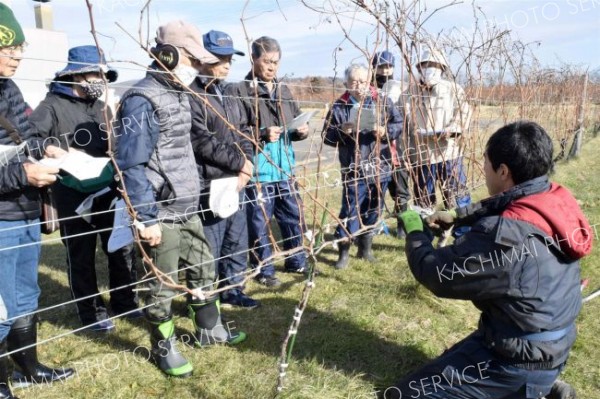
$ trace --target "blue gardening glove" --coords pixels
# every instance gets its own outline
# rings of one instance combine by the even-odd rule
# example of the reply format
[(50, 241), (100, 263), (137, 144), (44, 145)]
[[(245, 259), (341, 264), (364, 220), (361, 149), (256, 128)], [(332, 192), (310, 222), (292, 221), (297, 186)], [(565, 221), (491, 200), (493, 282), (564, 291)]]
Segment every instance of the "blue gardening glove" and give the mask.
[(402, 221), (407, 234), (408, 234), (414, 231), (423, 231), (424, 227), (423, 226), (423, 222), (420, 215), (416, 211), (410, 210), (406, 210), (408, 211), (402, 212), (399, 216)]

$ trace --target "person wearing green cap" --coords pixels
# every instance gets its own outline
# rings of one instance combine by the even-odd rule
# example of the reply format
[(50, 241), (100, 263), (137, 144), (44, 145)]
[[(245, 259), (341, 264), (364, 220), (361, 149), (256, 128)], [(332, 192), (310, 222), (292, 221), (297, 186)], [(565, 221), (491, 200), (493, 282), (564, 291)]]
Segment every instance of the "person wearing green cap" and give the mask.
[[(42, 157), (42, 138), (31, 126), (26, 114), (26, 104), (18, 87), (10, 78), (14, 75), (19, 65), (25, 44), (24, 34), (11, 9), (0, 2), (0, 83), (0, 145), (13, 146), (25, 142), (25, 151), (0, 160), (0, 295), (6, 309), (6, 315), (0, 319), (0, 399), (14, 398), (9, 385), (7, 351), (14, 363), (13, 385), (24, 386), (34, 383), (51, 382), (68, 378), (75, 372), (71, 369), (51, 369), (38, 362), (37, 355), (37, 330), (36, 315), (40, 290), (37, 280), (38, 265), (40, 252), (40, 208), (38, 188), (46, 186), (56, 181), (59, 169), (28, 161), (32, 157), (38, 159)], [(50, 145), (46, 150), (46, 154), (59, 154), (62, 150)]]

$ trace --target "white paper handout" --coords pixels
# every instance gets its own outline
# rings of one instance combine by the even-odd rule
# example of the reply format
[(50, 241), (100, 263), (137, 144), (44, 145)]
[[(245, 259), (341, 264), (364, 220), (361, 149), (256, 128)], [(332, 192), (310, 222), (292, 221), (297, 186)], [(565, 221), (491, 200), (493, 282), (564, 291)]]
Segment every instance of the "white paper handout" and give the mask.
[(308, 111), (303, 113), (299, 115), (295, 118), (287, 125), (287, 129), (290, 130), (295, 130), (309, 122), (312, 117), (317, 113), (317, 109), (312, 111)]
[(47, 166), (60, 168), (73, 176), (80, 181), (99, 177), (107, 163), (111, 160), (107, 157), (93, 157), (81, 151), (72, 151), (59, 158), (45, 158), (39, 161), (39, 163)]
[[(360, 112), (359, 131), (368, 130), (369, 132), (375, 130), (377, 120), (374, 108), (363, 108)], [(348, 121), (356, 126), (359, 115), (360, 106), (354, 106), (350, 111), (349, 119)]]
[(209, 197), (209, 208), (217, 217), (226, 218), (234, 214), (238, 210), (239, 204), (239, 194), (237, 190), (238, 180), (238, 176), (212, 180), (211, 183)]
[(18, 154), (23, 153), (23, 149), (27, 144), (27, 142), (24, 142), (18, 145), (0, 145), (0, 165), (6, 165), (14, 157)]
[(115, 207), (113, 226), (108, 242), (107, 249), (110, 254), (134, 242), (134, 237), (131, 225), (131, 219), (129, 214), (127, 211), (125, 201), (122, 199), (116, 200), (114, 207)]

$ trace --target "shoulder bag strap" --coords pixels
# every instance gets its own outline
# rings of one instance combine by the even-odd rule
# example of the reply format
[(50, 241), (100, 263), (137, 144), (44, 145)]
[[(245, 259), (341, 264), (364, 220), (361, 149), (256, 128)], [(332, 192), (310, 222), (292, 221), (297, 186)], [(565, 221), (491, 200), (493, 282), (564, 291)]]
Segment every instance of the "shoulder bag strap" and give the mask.
[(6, 130), (10, 137), (17, 145), (22, 143), (23, 141), (19, 134), (18, 130), (15, 127), (8, 119), (3, 116), (0, 115), (0, 126)]

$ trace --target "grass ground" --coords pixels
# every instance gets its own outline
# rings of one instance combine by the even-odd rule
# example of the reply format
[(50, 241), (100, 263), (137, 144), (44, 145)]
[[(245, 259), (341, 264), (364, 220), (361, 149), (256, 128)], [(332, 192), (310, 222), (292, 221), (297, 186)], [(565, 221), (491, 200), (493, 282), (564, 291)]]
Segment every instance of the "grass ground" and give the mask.
[[(337, 256), (333, 250), (323, 251), (318, 266), (323, 273), (318, 277), (302, 322), (288, 373), (287, 386), (281, 398), (371, 398), (375, 387), (387, 386), (400, 377), (437, 355), (476, 328), (478, 312), (469, 302), (438, 299), (417, 284), (408, 269), (403, 250), (403, 242), (392, 236), (377, 236), (374, 247), (379, 263), (371, 265), (353, 258), (349, 270), (335, 271), (331, 266)], [(76, 378), (48, 387), (16, 390), (20, 398), (240, 398), (257, 399), (273, 397), (278, 371), (277, 365), (281, 342), (287, 330), (303, 286), (301, 277), (281, 274), (283, 285), (274, 291), (251, 283), (246, 292), (263, 302), (262, 308), (250, 311), (238, 310), (224, 312), (231, 325), (248, 333), (249, 339), (238, 347), (216, 347), (198, 350), (181, 344), (181, 350), (195, 366), (194, 377), (183, 380), (166, 378), (146, 360), (149, 341), (144, 322), (117, 320), (117, 332), (107, 336), (71, 334), (40, 346), (40, 359), (51, 365), (70, 365), (77, 369)], [(579, 335), (563, 378), (575, 385), (581, 399), (600, 398), (600, 322), (600, 298), (585, 304), (577, 323)], [(600, 138), (585, 143), (581, 158), (559, 166), (553, 179), (567, 186), (575, 193), (592, 224), (600, 223), (600, 162), (596, 146), (600, 144)], [(49, 243), (43, 246), (43, 262), (40, 268), (40, 281), (42, 288), (41, 308), (70, 299), (62, 244)], [(40, 341), (79, 327), (72, 304), (41, 314)], [(582, 261), (582, 273), (592, 281), (584, 295), (600, 287), (600, 251), (596, 234), (594, 253)], [(175, 301), (179, 334), (192, 332), (191, 321), (184, 316), (184, 303)], [(105, 264), (101, 263), (98, 268), (104, 286), (106, 281)], [(329, 205), (337, 210), (338, 202)]]

